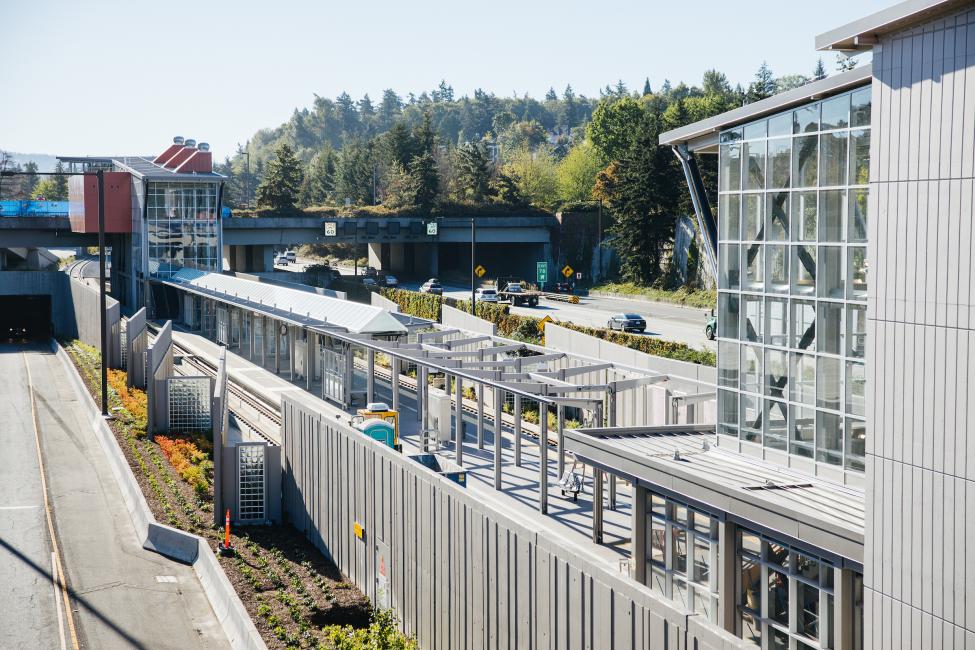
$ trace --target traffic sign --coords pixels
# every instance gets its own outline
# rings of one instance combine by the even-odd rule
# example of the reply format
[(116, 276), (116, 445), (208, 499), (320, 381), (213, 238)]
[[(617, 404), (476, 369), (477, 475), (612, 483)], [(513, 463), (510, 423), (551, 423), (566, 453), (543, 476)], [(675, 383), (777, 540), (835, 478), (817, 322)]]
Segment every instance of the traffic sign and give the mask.
[(480, 278), (484, 276), (486, 272), (486, 270), (482, 265), (478, 265), (474, 268), (474, 272), (477, 277)]
[(538, 323), (538, 329), (542, 332), (544, 332), (545, 326), (548, 323), (554, 322), (554, 319), (549, 315), (545, 315)]
[(434, 221), (430, 221), (432, 222), (427, 222), (426, 227), (426, 232), (428, 236), (436, 236), (438, 233), (438, 224)]
[(576, 274), (576, 278), (577, 280), (581, 280), (582, 278), (582, 274), (581, 272), (577, 272)]
[(333, 237), (337, 235), (337, 222), (325, 222), (324, 227), (324, 232), (325, 236)]
[(561, 272), (565, 278), (568, 278), (572, 276), (574, 272), (573, 268), (567, 264), (561, 271)]
[(537, 262), (536, 266), (537, 284), (543, 284), (547, 282), (548, 268), (548, 262)]

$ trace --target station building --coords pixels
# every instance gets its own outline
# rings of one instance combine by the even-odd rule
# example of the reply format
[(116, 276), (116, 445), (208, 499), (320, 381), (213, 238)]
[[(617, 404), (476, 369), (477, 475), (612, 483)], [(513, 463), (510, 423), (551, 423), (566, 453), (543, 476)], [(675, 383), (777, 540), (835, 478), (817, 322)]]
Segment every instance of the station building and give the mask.
[[(975, 529), (975, 445), (969, 445), (968, 404), (975, 403), (975, 298), (972, 215), (975, 168), (975, 2), (909, 0), (816, 37), (817, 49), (872, 54), (872, 62), (661, 135), (660, 144), (672, 147), (684, 167), (699, 223), (712, 251), (718, 282), (717, 446), (720, 452), (625, 456), (597, 432), (580, 431), (578, 445), (595, 463), (625, 465), (638, 490), (634, 516), (645, 518), (645, 532), (634, 529), (635, 577), (734, 633), (765, 648), (975, 648), (975, 555), (966, 547)], [(719, 157), (717, 197), (706, 195), (696, 159), (709, 154)]]

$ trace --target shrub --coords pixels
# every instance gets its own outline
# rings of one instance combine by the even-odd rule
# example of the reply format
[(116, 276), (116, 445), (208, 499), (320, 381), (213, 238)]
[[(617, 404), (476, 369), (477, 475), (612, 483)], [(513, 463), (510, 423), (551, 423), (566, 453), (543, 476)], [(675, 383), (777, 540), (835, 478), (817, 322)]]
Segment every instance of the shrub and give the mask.
[(208, 493), (211, 485), (213, 464), (209, 459), (207, 453), (203, 451), (193, 442), (184, 438), (174, 438), (166, 436), (157, 435), (155, 439), (166, 457), (182, 479), (190, 485), (198, 495), (204, 495)]
[(441, 296), (400, 289), (382, 288), (379, 293), (397, 304), (402, 313), (439, 322), (441, 318), (441, 311), (444, 300)]

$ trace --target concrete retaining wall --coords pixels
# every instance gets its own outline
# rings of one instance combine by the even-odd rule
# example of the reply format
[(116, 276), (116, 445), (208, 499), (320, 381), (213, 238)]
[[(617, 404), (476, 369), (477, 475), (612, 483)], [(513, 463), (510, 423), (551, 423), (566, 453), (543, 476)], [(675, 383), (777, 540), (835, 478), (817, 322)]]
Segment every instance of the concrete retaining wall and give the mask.
[[(73, 310), (78, 340), (100, 349), (100, 302), (98, 290), (78, 278), (70, 278), (68, 286), (70, 300)], [(106, 296), (106, 324), (109, 333), (108, 340), (107, 360), (109, 367), (116, 368), (121, 367), (121, 312), (119, 302), (110, 296)]]
[(137, 536), (143, 541), (143, 547), (175, 560), (192, 565), (217, 619), (233, 648), (244, 650), (266, 650), (266, 646), (239, 597), (223, 571), (207, 540), (195, 535), (157, 523), (113, 433), (99, 413), (66, 351), (52, 341), (52, 347), (62, 362), (65, 372), (72, 382), (80, 403), (88, 405), (93, 429), (105, 453), (115, 479), (120, 489)]
[[(612, 648), (710, 649), (746, 647), (743, 641), (707, 625), (691, 626), (695, 617), (590, 556), (585, 549), (535, 529), (387, 447), (373, 441), (318, 410), (282, 395), (284, 484), (284, 504), (291, 521), (378, 605), (393, 607), (403, 626), (427, 650), (442, 648)], [(357, 522), (362, 528), (361, 538), (353, 531)]]
[(468, 313), (446, 305), (442, 305), (442, 321), (444, 326), (449, 327), (456, 328), (483, 335), (496, 335), (497, 329), (496, 325), (488, 321), (472, 315)]
[(399, 312), (400, 310), (399, 305), (395, 302), (386, 298), (377, 292), (370, 292), (370, 304), (373, 306), (380, 307), (392, 312)]

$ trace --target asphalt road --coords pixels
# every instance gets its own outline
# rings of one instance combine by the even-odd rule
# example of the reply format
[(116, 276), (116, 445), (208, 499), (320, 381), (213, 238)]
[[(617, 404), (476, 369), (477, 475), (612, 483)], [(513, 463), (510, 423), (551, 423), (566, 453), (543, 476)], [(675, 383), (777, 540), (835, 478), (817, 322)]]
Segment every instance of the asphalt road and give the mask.
[[(707, 339), (704, 332), (707, 319), (706, 310), (659, 302), (626, 298), (592, 296), (580, 298), (580, 303), (576, 305), (557, 301), (543, 299), (537, 308), (521, 307), (512, 307), (512, 313), (539, 317), (550, 315), (555, 321), (565, 321), (584, 326), (605, 327), (612, 316), (621, 313), (636, 313), (644, 317), (648, 325), (645, 335), (683, 343), (698, 349), (716, 350), (716, 343)], [(470, 299), (470, 286), (445, 285), (445, 295), (460, 299)], [(302, 271), (311, 260), (299, 258), (296, 264), (277, 266), (277, 270)], [(421, 282), (403, 282), (401, 287), (418, 291)], [(351, 275), (353, 268), (339, 267), (342, 274)]]
[[(130, 521), (123, 498), (82, 404), (62, 365), (47, 344), (25, 346), (0, 343), (0, 402), (6, 406), (0, 424), (0, 447), (3, 451), (3, 469), (0, 473), (0, 607), (0, 648), (224, 648), (229, 647), (192, 568), (143, 550)], [(64, 607), (63, 593), (54, 580), (58, 563), (64, 570), (69, 607)], [(50, 508), (54, 536), (52, 540), (46, 506)]]

